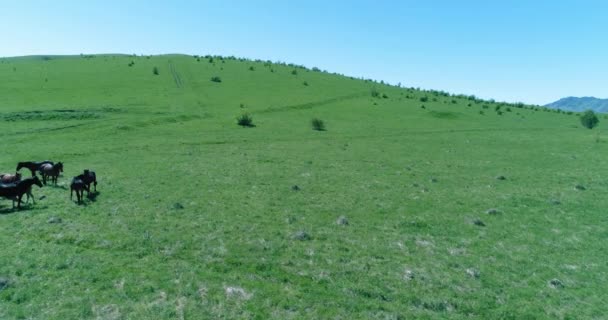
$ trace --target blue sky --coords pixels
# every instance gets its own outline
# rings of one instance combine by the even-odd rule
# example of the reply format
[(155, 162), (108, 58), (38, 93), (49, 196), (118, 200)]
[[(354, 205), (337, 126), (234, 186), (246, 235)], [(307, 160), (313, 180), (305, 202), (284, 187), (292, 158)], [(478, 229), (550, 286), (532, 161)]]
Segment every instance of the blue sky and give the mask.
[(116, 1), (112, 0), (98, 1), (0, 1), (0, 57), (39, 54), (119, 53), (155, 54), (160, 53), (217, 54), (296, 63), (353, 76), (371, 78), (416, 87), (445, 90), (454, 93), (465, 93), (498, 100), (544, 104), (565, 96), (595, 96), (608, 99), (608, 1), (523, 1), (517, 0), (489, 1), (340, 1), (295, 1)]

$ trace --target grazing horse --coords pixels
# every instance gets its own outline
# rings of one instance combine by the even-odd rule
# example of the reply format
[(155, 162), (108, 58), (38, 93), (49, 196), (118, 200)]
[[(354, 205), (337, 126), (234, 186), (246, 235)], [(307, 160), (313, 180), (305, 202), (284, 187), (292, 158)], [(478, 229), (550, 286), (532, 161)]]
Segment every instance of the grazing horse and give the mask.
[(92, 182), (94, 186), (94, 191), (96, 192), (97, 181), (96, 180), (96, 173), (87, 169), (85, 169), (83, 174), (80, 175), (75, 177), (76, 178), (82, 180), (82, 181), (86, 186), (87, 193), (89, 196), (90, 192), (90, 186)]
[(0, 174), (0, 183), (4, 184), (15, 183), (21, 180), (22, 175), (18, 172), (14, 173), (16, 174), (10, 174), (6, 173), (4, 174)]
[(55, 163), (54, 162), (47, 160), (43, 161), (41, 161), (35, 162), (33, 161), (19, 162), (17, 166), (16, 171), (18, 171), (22, 168), (26, 168), (30, 170), (32, 174), (32, 177), (35, 176), (36, 171), (40, 170), (40, 167), (45, 164), (49, 164), (53, 165)]
[(77, 202), (80, 203), (84, 195), (84, 191), (86, 188), (87, 192), (89, 191), (85, 182), (80, 178), (79, 177), (81, 176), (78, 176), (73, 178), (71, 183), (70, 186), (70, 198), (71, 200), (73, 196), (73, 192), (75, 191), (77, 196)]
[(4, 197), (13, 200), (13, 209), (14, 207), (14, 202), (17, 201), (18, 203), (18, 208), (20, 208), (21, 200), (24, 194), (31, 194), (31, 189), (33, 185), (43, 186), (40, 180), (37, 176), (33, 176), (35, 177), (25, 179), (20, 181), (16, 183), (10, 184), (0, 185), (0, 197)]
[(60, 173), (63, 172), (63, 165), (61, 162), (57, 162), (59, 163), (53, 164), (48, 163), (41, 165), (40, 170), (42, 173), (43, 181), (46, 186), (47, 181), (47, 177), (50, 177), (52, 182), (56, 185), (57, 183), (57, 179)]

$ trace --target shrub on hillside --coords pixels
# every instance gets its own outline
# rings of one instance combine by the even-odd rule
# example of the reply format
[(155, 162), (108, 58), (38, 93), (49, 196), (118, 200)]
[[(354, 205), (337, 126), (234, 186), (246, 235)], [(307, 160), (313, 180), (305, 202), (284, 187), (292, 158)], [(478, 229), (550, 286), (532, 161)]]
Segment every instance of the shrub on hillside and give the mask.
[(425, 97), (421, 97), (420, 100), (422, 102), (428, 102), (428, 100), (429, 100), (427, 96), (423, 96)]
[(219, 76), (215, 76), (211, 78), (211, 80), (212, 82), (221, 83), (222, 81), (220, 77)]
[(317, 118), (313, 118), (311, 121), (311, 123), (313, 130), (320, 131), (324, 131), (326, 130), (325, 125), (323, 120)]
[(244, 127), (254, 127), (253, 120), (252, 116), (246, 113), (243, 114), (237, 117), (237, 124)]
[(292, 70), (291, 74), (293, 75), (297, 75), (297, 70)]
[(159, 71), (158, 67), (155, 66), (153, 69), (153, 74), (155, 75), (159, 75)]
[(375, 88), (372, 88), (371, 91), (371, 96), (374, 98), (378, 98), (380, 96), (380, 92)]
[(580, 118), (581, 123), (585, 128), (592, 129), (599, 123), (599, 120), (596, 114), (591, 110), (587, 110)]

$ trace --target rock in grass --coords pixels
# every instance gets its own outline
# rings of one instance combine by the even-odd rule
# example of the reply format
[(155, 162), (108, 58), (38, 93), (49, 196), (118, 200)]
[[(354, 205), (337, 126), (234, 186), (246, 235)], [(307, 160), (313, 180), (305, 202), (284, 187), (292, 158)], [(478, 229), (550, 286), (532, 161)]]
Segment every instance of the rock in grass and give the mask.
[(403, 279), (406, 281), (409, 281), (414, 280), (415, 276), (414, 272), (412, 270), (408, 269), (406, 269), (404, 273)]
[(501, 175), (500, 175), (495, 178), (498, 180), (499, 180), (503, 181), (507, 179), (505, 176)]
[(433, 178), (430, 179), (430, 182), (435, 183), (439, 182), (438, 181), (438, 179), (433, 177)]
[(246, 292), (243, 288), (239, 287), (235, 287), (229, 286), (224, 288), (225, 292), (227, 298), (232, 298), (236, 299), (249, 300), (253, 295), (253, 294)]
[(349, 225), (349, 221), (348, 220), (345, 216), (341, 216), (337, 219), (336, 224), (344, 226)]
[(562, 281), (558, 279), (555, 278), (549, 281), (549, 287), (550, 287), (554, 289), (560, 289), (564, 288), (564, 285)]
[(479, 219), (475, 219), (474, 221), (473, 219), (473, 224), (476, 224), (474, 225), (484, 227), (486, 226), (484, 222), (483, 221)]
[(184, 209), (184, 207), (181, 203), (177, 202), (173, 204), (172, 207), (172, 208), (176, 210), (180, 210)]
[(311, 240), (312, 238), (307, 232), (303, 231), (298, 231), (292, 235), (292, 237), (294, 240), (305, 241)]
[(575, 186), (575, 189), (581, 191), (587, 190), (586, 189), (586, 187), (582, 185), (579, 184)]
[(473, 268), (470, 268), (466, 269), (466, 274), (471, 277), (475, 279), (478, 279), (480, 277), (480, 273), (477, 269)]
[(497, 215), (501, 213), (498, 209), (494, 208), (489, 208), (491, 209), (486, 210), (486, 214), (493, 215)]
[(47, 221), (47, 223), (54, 224), (62, 223), (62, 219), (58, 217), (50, 217)]
[(294, 191), (300, 191), (301, 189), (298, 185), (294, 185), (290, 188)]
[(11, 285), (11, 281), (7, 278), (4, 277), (0, 277), (0, 291), (7, 288)]

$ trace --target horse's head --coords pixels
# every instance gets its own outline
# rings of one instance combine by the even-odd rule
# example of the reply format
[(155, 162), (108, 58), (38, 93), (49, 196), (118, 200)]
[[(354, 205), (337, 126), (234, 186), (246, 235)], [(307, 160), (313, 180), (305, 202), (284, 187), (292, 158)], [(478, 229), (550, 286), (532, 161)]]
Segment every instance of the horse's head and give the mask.
[(61, 162), (57, 162), (59, 163), (55, 164), (55, 167), (60, 171), (58, 172), (63, 172), (63, 163)]
[(22, 168), (24, 167), (24, 163), (23, 162), (19, 162), (17, 166), (16, 171), (18, 171)]
[(33, 179), (33, 184), (40, 186), (38, 187), (43, 187), (43, 185), (39, 178), (37, 177), (39, 176), (35, 176), (31, 179)]

